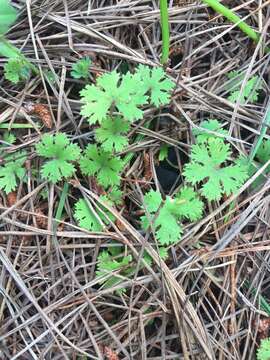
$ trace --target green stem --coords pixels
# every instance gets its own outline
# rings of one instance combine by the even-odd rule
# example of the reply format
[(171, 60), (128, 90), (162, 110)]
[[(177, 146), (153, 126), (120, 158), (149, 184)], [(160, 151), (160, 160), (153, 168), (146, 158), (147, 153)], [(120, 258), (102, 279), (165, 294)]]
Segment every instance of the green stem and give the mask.
[(168, 11), (168, 7), (167, 0), (160, 0), (160, 17), (161, 21), (162, 39), (162, 52), (161, 63), (165, 65), (168, 61), (169, 55), (169, 43), (170, 33), (169, 26)]
[(0, 129), (28, 129), (33, 128), (33, 125), (29, 124), (22, 124), (14, 123), (10, 125), (11, 124), (4, 123), (2, 124), (0, 124)]
[(215, 0), (203, 0), (203, 2), (210, 6), (213, 9), (217, 12), (222, 15), (235, 24), (243, 31), (246, 35), (257, 43), (259, 41), (260, 37), (256, 32), (239, 17), (232, 11), (220, 3), (219, 1)]

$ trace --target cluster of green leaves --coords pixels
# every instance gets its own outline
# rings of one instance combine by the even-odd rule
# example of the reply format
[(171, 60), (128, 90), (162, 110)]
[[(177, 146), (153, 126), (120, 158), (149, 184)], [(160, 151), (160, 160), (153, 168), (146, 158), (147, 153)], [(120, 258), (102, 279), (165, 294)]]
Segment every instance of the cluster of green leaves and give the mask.
[(134, 74), (128, 72), (123, 75), (114, 71), (102, 75), (97, 78), (96, 84), (88, 85), (80, 92), (83, 104), (81, 114), (87, 118), (90, 124), (100, 123), (114, 111), (120, 113), (125, 120), (134, 121), (143, 118), (143, 113), (142, 106), (151, 103), (157, 107), (168, 104), (170, 100), (170, 91), (174, 88), (174, 83), (167, 78), (162, 68), (150, 68), (146, 66), (139, 65)]
[(17, 57), (13, 58), (10, 58), (4, 67), (4, 75), (6, 79), (15, 84), (19, 83), (20, 81), (24, 81), (28, 79), (29, 78), (31, 73), (31, 69), (28, 62), (23, 58), (21, 57)]
[[(165, 73), (162, 68), (150, 68), (146, 66), (140, 65), (133, 74), (129, 72), (123, 75), (114, 71), (102, 75), (97, 78), (96, 84), (86, 85), (81, 94), (83, 104), (81, 114), (87, 118), (90, 124), (99, 123), (99, 127), (95, 130), (95, 137), (98, 145), (89, 145), (85, 151), (80, 162), (80, 167), (84, 175), (96, 176), (99, 184), (106, 188), (110, 186), (116, 186), (120, 184), (120, 174), (123, 168), (124, 164), (117, 153), (123, 150), (128, 144), (128, 139), (127, 135), (130, 129), (130, 122), (143, 118), (143, 113), (142, 106), (150, 103), (156, 106), (165, 105), (170, 101), (170, 92), (174, 85), (172, 81), (167, 78)], [(119, 115), (113, 116), (116, 111)]]
[[(97, 209), (91, 204), (84, 199), (80, 199), (75, 205), (75, 209), (74, 216), (78, 222), (80, 227), (84, 228), (90, 231), (98, 232), (103, 230), (105, 226), (109, 225), (110, 221), (114, 221), (115, 217), (103, 206), (99, 206), (100, 209)], [(121, 202), (122, 195), (121, 191), (116, 188), (112, 188), (108, 194), (100, 197), (101, 201), (106, 202), (110, 206), (115, 206), (120, 204)]]
[(259, 348), (257, 350), (257, 360), (269, 360), (270, 358), (270, 338), (266, 338), (261, 340)]
[[(75, 218), (78, 222), (80, 226), (81, 227), (86, 229), (90, 231), (97, 232), (102, 231), (104, 227), (105, 226), (109, 224), (109, 222), (108, 217), (111, 221), (115, 221), (114, 216), (104, 208), (103, 207), (102, 211), (92, 208), (94, 206), (88, 203), (84, 199), (80, 199), (75, 205), (75, 209), (74, 216)], [(106, 216), (102, 213), (105, 212)]]
[(230, 95), (228, 96), (228, 100), (232, 102), (237, 102), (239, 99), (239, 103), (242, 104), (246, 103), (248, 100), (251, 104), (257, 101), (259, 96), (259, 92), (262, 88), (262, 83), (258, 76), (252, 76), (246, 83), (245, 87), (244, 87), (242, 93), (241, 90), (241, 86), (245, 75), (237, 71), (233, 71), (229, 73), (228, 72), (228, 77), (230, 80), (229, 85), (229, 89)]
[(141, 217), (142, 227), (146, 230), (150, 227), (154, 231), (156, 238), (161, 245), (166, 245), (173, 244), (180, 240), (183, 230), (182, 231), (181, 221), (187, 220), (194, 221), (201, 218), (203, 210), (203, 204), (202, 202), (192, 188), (188, 187), (183, 187), (174, 197), (166, 196), (164, 201), (159, 191), (150, 190), (149, 192), (145, 194), (143, 203), (146, 214)]
[(190, 162), (185, 165), (183, 173), (187, 182), (193, 185), (200, 185), (201, 193), (207, 200), (218, 200), (224, 195), (230, 195), (238, 190), (248, 178), (248, 167), (237, 159), (233, 160), (232, 155), (231, 146), (221, 137), (217, 136), (212, 133), (207, 133), (206, 131), (209, 130), (217, 132), (221, 135), (227, 135), (221, 127), (216, 120), (210, 120), (200, 125), (206, 129), (205, 132), (196, 130), (195, 134), (198, 142), (192, 146), (191, 151)]
[(91, 60), (89, 57), (85, 57), (80, 59), (75, 63), (72, 66), (71, 76), (75, 79), (88, 79), (89, 77), (89, 68), (91, 64)]
[(41, 173), (44, 178), (52, 182), (52, 183), (56, 183), (61, 180), (71, 177), (75, 172), (75, 167), (73, 163), (79, 158), (81, 150), (78, 145), (71, 143), (66, 134), (62, 133), (59, 133), (54, 135), (46, 134), (42, 137), (40, 142), (36, 146), (36, 150), (37, 154), (49, 160), (45, 162), (42, 166)]

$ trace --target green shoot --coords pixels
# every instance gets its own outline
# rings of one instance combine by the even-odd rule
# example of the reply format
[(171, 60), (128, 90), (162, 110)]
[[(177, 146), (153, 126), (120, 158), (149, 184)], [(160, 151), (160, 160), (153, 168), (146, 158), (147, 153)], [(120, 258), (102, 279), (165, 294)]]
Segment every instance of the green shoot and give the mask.
[[(110, 277), (102, 281), (101, 281), (104, 285), (105, 288), (110, 288), (117, 285), (124, 280), (112, 274), (116, 273), (124, 277), (128, 277), (134, 268), (130, 266), (132, 261), (132, 257), (131, 255), (120, 257), (119, 256), (115, 259), (113, 255), (108, 251), (102, 251), (98, 257), (98, 262), (96, 274), (97, 277), (104, 277), (110, 275)], [(117, 293), (120, 294), (124, 293), (127, 289), (122, 288), (117, 290)]]
[(245, 102), (249, 101), (250, 103), (254, 103), (259, 100), (258, 99), (259, 95), (259, 90), (263, 89), (262, 88), (262, 84), (258, 76), (254, 76), (249, 79), (246, 84), (242, 92), (241, 91), (241, 85), (243, 78), (244, 80), (244, 75), (240, 74), (236, 71), (235, 71), (228, 73), (228, 77), (232, 80), (230, 82), (232, 88), (230, 92), (230, 94), (228, 98), (231, 102), (235, 102), (239, 101), (240, 104), (245, 104)]
[[(90, 231), (97, 232), (104, 230), (104, 226), (102, 226), (102, 224), (106, 225), (110, 224), (107, 218), (102, 214), (102, 212), (97, 210), (93, 211), (88, 204), (84, 199), (80, 199), (75, 205), (75, 209), (74, 216), (75, 218), (78, 222), (79, 226)], [(102, 209), (111, 220), (114, 221), (114, 217), (106, 210)]]
[(72, 66), (71, 76), (75, 79), (79, 79), (83, 78), (84, 79), (88, 79), (89, 75), (89, 68), (91, 64), (91, 61), (89, 57), (85, 57), (80, 59), (74, 64)]
[(0, 55), (11, 59), (15, 58), (19, 58), (23, 62), (28, 64), (29, 69), (31, 68), (35, 73), (39, 73), (38, 72), (37, 68), (28, 61), (15, 46), (14, 46), (3, 36), (8, 31), (10, 27), (15, 21), (17, 17), (17, 12), (15, 8), (11, 6), (10, 2), (7, 0), (0, 0), (0, 7), (1, 11), (0, 16)]
[(128, 73), (121, 75), (115, 71), (98, 76), (96, 84), (87, 85), (80, 93), (83, 104), (81, 111), (82, 115), (88, 118), (90, 124), (100, 123), (111, 114), (112, 111), (118, 111), (126, 121), (134, 121), (143, 118), (143, 111), (140, 107), (148, 103), (152, 103), (156, 106), (165, 105), (170, 101), (170, 92), (174, 86), (173, 82), (165, 77), (167, 76), (161, 68), (150, 69), (141, 65), (134, 74)]
[(108, 152), (118, 152), (123, 150), (128, 144), (128, 139), (126, 135), (131, 127), (128, 122), (123, 120), (121, 117), (117, 117), (113, 118), (108, 117), (104, 119), (100, 127), (95, 131), (95, 135), (97, 142), (101, 143), (103, 149)]
[(25, 170), (24, 166), (23, 166), (26, 160), (26, 153), (23, 151), (17, 151), (16, 153), (10, 154), (5, 157), (5, 162), (3, 166), (0, 166), (0, 189), (4, 191), (8, 194), (10, 192), (15, 190), (17, 186), (17, 181), (22, 179), (23, 178), (25, 174)]
[[(161, 245), (165, 245), (174, 244), (180, 240), (183, 231), (180, 222), (186, 219), (191, 221), (198, 220), (202, 215), (203, 207), (203, 203), (201, 202), (192, 188), (184, 187), (174, 198), (167, 196), (163, 202), (160, 192), (152, 190), (147, 193), (144, 197), (144, 203), (146, 211), (146, 215), (141, 217), (142, 226), (146, 231), (152, 223), (156, 237), (160, 244)], [(156, 215), (159, 209), (159, 212), (157, 216)]]
[[(201, 128), (212, 131), (223, 136), (227, 136), (229, 131), (222, 129), (222, 125), (218, 120), (214, 119), (210, 119), (202, 122), (200, 125)], [(208, 141), (210, 139), (215, 138), (218, 136), (214, 134), (209, 132), (200, 130), (201, 129), (194, 128), (192, 132), (193, 132), (194, 136), (196, 136), (196, 142), (199, 143), (204, 143)]]
[(42, 177), (54, 183), (70, 177), (75, 173), (75, 166), (71, 163), (79, 159), (80, 153), (80, 148), (75, 144), (70, 143), (70, 141), (64, 133), (60, 133), (53, 135), (45, 134), (41, 139), (41, 140), (36, 146), (37, 154), (45, 158), (49, 159), (42, 167), (41, 173)]
[(90, 176), (96, 176), (97, 180), (99, 184), (106, 188), (110, 186), (119, 185), (120, 181), (120, 173), (123, 167), (123, 163), (121, 159), (109, 152), (104, 151), (103, 149), (93, 144), (89, 144), (84, 152), (83, 156), (80, 160), (80, 168), (83, 174)]

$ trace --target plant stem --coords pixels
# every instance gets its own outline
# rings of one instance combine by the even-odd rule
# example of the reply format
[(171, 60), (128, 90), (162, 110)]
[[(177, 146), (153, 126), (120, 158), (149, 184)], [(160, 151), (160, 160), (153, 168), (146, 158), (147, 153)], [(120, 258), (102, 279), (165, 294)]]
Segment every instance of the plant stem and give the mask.
[(0, 129), (28, 129), (33, 128), (33, 125), (29, 124), (22, 124), (14, 123), (10, 125), (11, 124), (4, 123), (2, 124), (0, 124)]
[(168, 7), (167, 0), (160, 0), (160, 17), (161, 21), (162, 39), (162, 52), (161, 63), (165, 65), (168, 61), (169, 55), (169, 43), (170, 33), (169, 26), (168, 11)]
[(232, 11), (228, 8), (221, 4), (219, 1), (215, 0), (203, 0), (203, 2), (210, 6), (214, 10), (228, 19), (238, 26), (246, 35), (257, 43), (258, 42), (260, 38), (259, 34), (258, 34), (238, 16)]

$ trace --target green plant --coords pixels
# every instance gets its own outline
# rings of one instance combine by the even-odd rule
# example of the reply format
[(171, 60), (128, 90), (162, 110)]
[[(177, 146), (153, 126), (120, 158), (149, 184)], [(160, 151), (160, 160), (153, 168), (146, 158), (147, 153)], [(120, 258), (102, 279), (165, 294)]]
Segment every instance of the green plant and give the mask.
[(106, 152), (100, 147), (93, 144), (89, 144), (85, 150), (82, 157), (79, 162), (82, 173), (89, 176), (96, 176), (98, 183), (106, 188), (112, 185), (119, 185), (120, 181), (120, 173), (123, 167), (123, 162), (119, 157), (115, 156), (110, 152)]
[[(104, 226), (109, 224), (108, 217), (110, 220), (114, 221), (115, 219), (107, 210), (101, 207), (103, 211), (104, 212), (105, 212), (108, 218), (105, 216), (103, 214), (101, 211), (93, 209), (93, 206), (88, 204), (85, 199), (80, 199), (75, 205), (75, 209), (74, 216), (75, 218), (78, 222), (80, 227), (87, 229), (87, 230), (96, 232), (104, 230)], [(102, 200), (106, 200), (103, 196)]]
[(14, 58), (10, 58), (4, 67), (4, 75), (6, 79), (15, 84), (19, 83), (20, 81), (24, 81), (28, 79), (29, 78), (31, 73), (31, 69), (28, 61), (21, 57), (16, 57)]
[(162, 144), (159, 151), (158, 160), (160, 161), (164, 161), (166, 158), (167, 160), (169, 148), (168, 144)]
[(162, 64), (166, 64), (168, 62), (169, 54), (170, 33), (169, 25), (168, 10), (168, 4), (167, 0), (160, 0), (160, 16), (161, 20), (162, 38), (162, 53), (161, 62)]
[[(96, 277), (103, 277), (107, 276), (108, 277), (100, 282), (104, 284), (104, 288), (110, 288), (118, 284), (123, 280), (115, 274), (119, 274), (123, 277), (128, 277), (132, 273), (134, 268), (131, 265), (132, 259), (132, 255), (122, 256), (118, 256), (119, 250), (116, 248), (110, 248), (110, 250), (101, 252), (98, 257), (98, 261), (96, 273)], [(117, 290), (117, 294), (122, 294), (127, 289), (121, 288)]]
[(183, 174), (184, 174), (186, 181), (194, 185), (198, 185), (204, 182), (201, 189), (202, 195), (209, 200), (219, 200), (223, 194), (228, 196), (237, 191), (248, 177), (248, 169), (237, 161), (231, 160), (232, 153), (230, 149), (230, 145), (225, 143), (221, 138), (212, 138), (212, 137), (203, 143), (193, 145), (191, 151), (191, 161), (185, 165)]
[(108, 152), (118, 152), (123, 150), (128, 144), (128, 139), (126, 135), (131, 127), (128, 122), (123, 120), (121, 117), (116, 117), (112, 118), (108, 117), (104, 119), (100, 127), (95, 130), (95, 135), (97, 142), (101, 143), (103, 149)]
[(270, 358), (270, 338), (266, 338), (261, 340), (259, 348), (257, 350), (257, 360), (269, 360)]
[[(116, 272), (123, 277), (129, 278), (136, 272), (137, 264), (131, 255), (122, 255), (124, 251), (123, 247), (112, 246), (107, 250), (101, 252), (98, 257), (98, 263), (96, 272), (96, 276), (102, 276), (111, 275), (105, 280), (100, 282), (104, 284), (104, 288), (110, 288), (120, 283), (123, 280), (118, 276), (114, 275), (114, 272)], [(164, 260), (168, 257), (168, 252), (166, 248), (160, 247), (158, 250), (160, 258)], [(143, 256), (143, 260), (151, 267), (153, 262), (150, 255), (144, 252)], [(116, 291), (116, 293), (121, 294), (127, 290), (125, 288), (121, 288)], [(138, 269), (140, 270), (145, 267), (142, 261)]]
[(83, 104), (81, 111), (82, 115), (88, 118), (90, 124), (100, 123), (114, 111), (118, 111), (122, 115), (125, 120), (132, 121), (143, 118), (143, 110), (139, 108), (147, 103), (152, 103), (156, 106), (165, 105), (170, 101), (170, 91), (174, 85), (172, 81), (166, 78), (164, 71), (160, 68), (149, 69), (147, 66), (140, 65), (134, 74), (128, 73), (122, 75), (114, 71), (102, 75), (98, 77), (96, 84), (87, 85), (80, 93)]
[[(214, 119), (210, 119), (208, 120), (202, 121), (200, 125), (200, 128), (207, 130), (205, 131), (195, 128), (193, 129), (193, 133), (196, 138), (196, 142), (199, 143), (204, 143), (211, 139), (216, 138), (219, 134), (223, 137), (228, 135), (228, 131), (222, 128), (222, 125), (218, 120)], [(206, 131), (208, 130), (212, 131), (210, 132)], [(215, 134), (213, 133), (211, 132), (215, 132)]]
[(167, 245), (175, 243), (180, 240), (182, 232), (182, 227), (180, 222), (186, 219), (192, 221), (198, 220), (202, 216), (203, 204), (192, 188), (185, 187), (173, 197), (167, 196), (163, 202), (160, 192), (152, 190), (145, 194), (143, 203), (147, 214), (141, 217), (142, 227), (146, 230), (152, 225), (156, 237), (161, 245)]
[(252, 103), (256, 102), (258, 100), (259, 92), (262, 88), (262, 83), (258, 76), (252, 76), (247, 82), (242, 92), (241, 89), (241, 84), (244, 78), (244, 74), (242, 74), (237, 71), (233, 71), (228, 74), (229, 79), (231, 80), (229, 84), (230, 85), (229, 92), (230, 90), (230, 95), (228, 96), (228, 100), (232, 102), (236, 102), (239, 100), (239, 104), (243, 104), (248, 101)]
[(80, 153), (80, 149), (77, 144), (72, 144), (65, 133), (59, 133), (54, 135), (46, 134), (42, 137), (40, 141), (36, 146), (37, 154), (41, 156), (50, 160), (44, 163), (42, 167), (41, 173), (44, 178), (54, 183), (55, 183), (65, 178), (69, 178), (71, 176), (75, 173), (75, 166), (71, 163), (79, 159)]
[(7, 193), (8, 193), (15, 190), (17, 186), (17, 180), (22, 180), (22, 179), (25, 174), (25, 170), (24, 166), (23, 166), (26, 160), (26, 153), (23, 151), (18, 151), (14, 153), (6, 156), (5, 155), (4, 165), (0, 166), (0, 189), (1, 189)]
[(11, 133), (7, 131), (6, 130), (3, 134), (2, 138), (3, 144), (2, 142), (1, 147), (3, 147), (3, 148), (13, 144), (16, 142), (16, 137)]
[(85, 57), (80, 59), (75, 63), (72, 66), (71, 76), (76, 79), (82, 79), (80, 78), (87, 79), (88, 79), (89, 75), (89, 68), (91, 64), (91, 61), (89, 57)]

